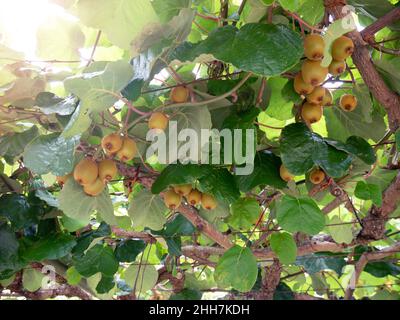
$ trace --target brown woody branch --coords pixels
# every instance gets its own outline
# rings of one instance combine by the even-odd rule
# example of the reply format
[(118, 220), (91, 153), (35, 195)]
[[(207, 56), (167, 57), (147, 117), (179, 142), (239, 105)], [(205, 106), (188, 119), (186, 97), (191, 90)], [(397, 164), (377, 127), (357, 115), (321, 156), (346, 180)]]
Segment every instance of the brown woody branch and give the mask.
[(365, 28), (362, 32), (361, 30), (361, 36), (367, 41), (372, 38), (379, 31), (385, 27), (390, 25), (400, 19), (400, 7), (397, 7), (385, 15), (383, 16), (373, 23)]
[[(355, 45), (355, 50), (352, 57), (354, 63), (358, 69), (365, 83), (373, 95), (385, 109), (387, 111), (389, 119), (389, 124), (392, 131), (398, 130), (396, 129), (400, 127), (400, 97), (388, 87), (376, 69), (372, 61), (370, 53), (362, 35), (358, 31), (354, 31), (347, 34), (352, 39)], [(346, 5), (347, 1), (343, 0), (338, 1), (332, 0), (325, 0), (325, 5), (330, 14), (336, 19), (344, 18), (345, 14), (344, 6)], [(373, 32), (374, 30), (378, 30), (386, 23), (390, 23), (397, 15), (397, 9), (396, 12), (382, 22), (382, 20), (368, 31), (366, 32)]]
[(345, 294), (345, 299), (351, 299), (353, 295), (354, 291), (357, 286), (358, 281), (361, 274), (368, 262), (380, 260), (390, 256), (396, 253), (396, 252), (400, 252), (400, 242), (397, 243), (378, 252), (367, 252), (363, 254), (357, 262), (355, 266), (355, 270), (350, 281)]

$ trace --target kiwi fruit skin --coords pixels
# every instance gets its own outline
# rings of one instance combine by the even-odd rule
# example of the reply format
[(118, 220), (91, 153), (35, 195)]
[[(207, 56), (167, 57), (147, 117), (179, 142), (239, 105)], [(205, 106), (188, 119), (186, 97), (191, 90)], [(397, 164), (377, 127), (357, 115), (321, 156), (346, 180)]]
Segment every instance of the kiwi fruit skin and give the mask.
[(324, 58), (325, 44), (323, 37), (317, 34), (310, 34), (305, 38), (304, 43), (304, 52), (307, 59), (315, 61), (319, 61), (323, 59)]
[(182, 200), (182, 196), (178, 194), (171, 189), (167, 191), (166, 191), (164, 195), (164, 202), (166, 206), (170, 209), (177, 209), (180, 205)]
[(331, 53), (334, 60), (339, 61), (343, 61), (345, 60), (353, 54), (354, 50), (354, 44), (352, 40), (348, 37), (344, 36), (341, 36), (333, 42), (332, 47), (332, 51)]
[(85, 185), (83, 186), (83, 190), (86, 194), (90, 196), (95, 197), (101, 194), (103, 191), (105, 187), (105, 183), (99, 178), (98, 178), (91, 184)]
[(333, 105), (333, 97), (332, 92), (328, 89), (324, 89), (326, 90), (323, 102), (322, 103), (323, 106), (329, 106)]
[(346, 112), (351, 112), (355, 110), (358, 104), (358, 102), (357, 98), (353, 95), (349, 94), (345, 94), (340, 98), (340, 102), (339, 104), (342, 110)]
[(294, 175), (291, 174), (286, 167), (282, 164), (280, 167), (280, 175), (282, 179), (283, 180), (287, 182), (288, 182), (294, 179)]
[(179, 86), (172, 89), (170, 95), (170, 100), (175, 103), (183, 103), (188, 101), (189, 97), (189, 90), (187, 87), (181, 86)]
[(98, 167), (97, 163), (93, 160), (88, 158), (84, 158), (86, 159), (81, 160), (75, 167), (73, 174), (75, 181), (82, 185), (87, 185), (91, 184), (95, 182), (98, 176)]
[(217, 206), (217, 202), (213, 195), (204, 193), (201, 198), (201, 204), (203, 208), (203, 209), (208, 210), (214, 210)]
[(72, 175), (71, 173), (63, 176), (57, 176), (56, 179), (57, 183), (61, 186), (63, 186)]
[(313, 104), (306, 102), (302, 107), (301, 115), (304, 121), (311, 124), (318, 122), (322, 118), (323, 112), (322, 106), (321, 105)]
[(117, 153), (116, 155), (118, 159), (119, 159), (123, 162), (127, 162), (133, 159), (136, 155), (138, 151), (136, 143), (133, 139), (126, 137), (123, 139), (123, 143), (121, 148)]
[(315, 87), (313, 85), (305, 83), (302, 76), (301, 72), (299, 72), (294, 79), (294, 89), (299, 95), (303, 95), (304, 96), (312, 93)]
[(118, 173), (118, 169), (115, 162), (109, 159), (105, 159), (98, 163), (99, 169), (99, 176), (102, 181), (108, 181), (108, 182), (114, 179)]
[(329, 67), (329, 73), (333, 76), (338, 76), (344, 73), (346, 69), (346, 63), (343, 61), (339, 61), (333, 60)]
[(148, 126), (150, 130), (155, 129), (162, 130), (164, 131), (167, 127), (169, 122), (169, 118), (164, 114), (160, 112), (154, 112), (150, 117), (148, 124)]
[(120, 150), (122, 146), (123, 141), (121, 136), (117, 133), (113, 133), (103, 137), (103, 138), (101, 142), (102, 147), (106, 154), (114, 154)]
[(325, 172), (319, 169), (315, 169), (310, 173), (310, 177), (309, 178), (311, 183), (315, 184), (316, 185), (320, 184), (325, 178)]
[(192, 190), (192, 185), (190, 184), (186, 184), (182, 185), (177, 185), (173, 187), (173, 190), (178, 194), (185, 196), (189, 195)]
[(307, 100), (309, 103), (318, 104), (322, 104), (324, 100), (326, 92), (325, 88), (319, 86), (317, 87), (316, 87), (312, 93), (306, 96)]
[(188, 195), (186, 198), (190, 205), (191, 205), (195, 206), (200, 204), (201, 203), (202, 193), (197, 190), (192, 190)]
[(328, 68), (322, 67), (320, 61), (317, 61), (307, 60), (303, 62), (302, 69), (302, 76), (305, 83), (315, 86), (317, 86), (323, 83), (327, 76), (329, 71)]

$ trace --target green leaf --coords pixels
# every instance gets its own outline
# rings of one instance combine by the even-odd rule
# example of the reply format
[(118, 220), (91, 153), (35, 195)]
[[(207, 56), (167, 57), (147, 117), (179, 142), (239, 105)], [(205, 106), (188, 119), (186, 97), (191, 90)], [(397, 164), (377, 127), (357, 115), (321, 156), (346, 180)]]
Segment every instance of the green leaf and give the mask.
[(252, 198), (241, 198), (234, 202), (230, 208), (231, 214), (228, 220), (228, 224), (232, 225), (235, 229), (244, 229), (248, 228), (254, 224), (257, 220), (260, 214), (260, 206), (256, 199)]
[(257, 261), (253, 254), (249, 248), (242, 248), (239, 246), (235, 245), (224, 253), (219, 260), (215, 270), (214, 277), (217, 282), (224, 287), (231, 287), (241, 292), (249, 292), (253, 287), (257, 279), (258, 270)]
[(42, 92), (37, 95), (35, 101), (35, 105), (37, 105), (43, 113), (48, 115), (51, 114), (58, 114), (64, 116), (72, 114), (76, 108), (77, 102), (76, 98), (72, 96), (69, 96), (65, 98), (61, 98), (50, 92)]
[(188, 236), (192, 235), (195, 231), (196, 230), (192, 223), (182, 215), (178, 214), (169, 222), (165, 225), (165, 229), (162, 234), (168, 237), (179, 236)]
[[(153, 265), (140, 265), (134, 264), (129, 267), (125, 272), (124, 277), (126, 282), (131, 288), (135, 288), (135, 295), (143, 294), (149, 290), (153, 289), (157, 282), (158, 278), (158, 273), (156, 269)], [(135, 286), (136, 283), (136, 288)]]
[(254, 169), (252, 173), (248, 175), (235, 176), (238, 185), (243, 192), (248, 192), (254, 188), (260, 185), (268, 185), (280, 189), (284, 188), (286, 186), (286, 182), (282, 180), (279, 173), (279, 169), (282, 163), (280, 158), (276, 156), (272, 153), (267, 151), (268, 152), (257, 152), (254, 163)]
[[(131, 42), (138, 37), (144, 28), (160, 21), (154, 9), (150, 0), (131, 1), (131, 0), (82, 0), (78, 2), (74, 11), (80, 19), (82, 23), (90, 27), (102, 30), (105, 33), (112, 43), (124, 49), (128, 49)], [(116, 21), (118, 23), (116, 28)]]
[(329, 233), (332, 237), (335, 242), (341, 244), (341, 243), (350, 244), (353, 240), (354, 236), (353, 235), (353, 230), (352, 232), (353, 227), (351, 223), (347, 224), (344, 224), (344, 220), (343, 222), (338, 216), (333, 216), (329, 221), (329, 225), (327, 228)]
[(103, 274), (100, 281), (99, 282), (96, 287), (96, 292), (100, 294), (105, 294), (111, 291), (115, 286), (114, 277), (112, 276), (106, 276)]
[(325, 140), (328, 144), (336, 148), (336, 149), (344, 151), (360, 159), (365, 163), (371, 165), (376, 162), (376, 156), (374, 151), (370, 144), (364, 139), (360, 137), (352, 136), (347, 139), (345, 144), (339, 141), (337, 141), (326, 139)]
[(69, 268), (68, 269), (66, 272), (66, 279), (69, 285), (74, 286), (78, 285), (80, 282), (82, 278), (81, 276), (74, 266), (73, 266)]
[(275, 252), (282, 264), (290, 264), (296, 261), (297, 251), (297, 246), (291, 234), (284, 232), (277, 233), (272, 233), (270, 240), (271, 249)]
[(206, 39), (196, 44), (184, 43), (173, 53), (172, 58), (183, 62), (188, 61), (193, 61), (202, 54), (211, 54), (216, 58), (225, 62), (233, 64), (237, 68), (265, 76), (271, 76), (278, 75), (288, 70), (298, 63), (303, 53), (303, 45), (300, 35), (283, 25), (262, 24), (250, 23), (245, 25), (239, 30), (232, 26), (227, 26), (219, 28), (210, 33)]
[(21, 156), (27, 144), (39, 135), (38, 127), (34, 126), (29, 129), (20, 133), (16, 133), (12, 135), (0, 137), (0, 156), (5, 156), (8, 162), (13, 163), (15, 159)]
[(166, 221), (166, 218), (165, 214), (168, 210), (160, 196), (153, 194), (145, 189), (144, 189), (137, 193), (131, 201), (128, 213), (132, 220), (133, 227), (146, 227), (150, 228), (154, 230), (158, 230), (162, 229)]
[(92, 122), (90, 115), (89, 109), (84, 107), (84, 106), (80, 103), (74, 112), (65, 128), (61, 135), (63, 137), (67, 139), (67, 138), (71, 138), (84, 132), (89, 128)]
[(399, 153), (400, 149), (400, 129), (398, 129), (395, 134), (396, 149)]
[(69, 139), (65, 139), (57, 133), (52, 134), (38, 137), (31, 142), (25, 149), (23, 156), (25, 165), (34, 172), (39, 175), (51, 173), (57, 176), (63, 176), (73, 171), (74, 151), (79, 141), (79, 135)]
[(6, 225), (0, 225), (0, 272), (7, 270), (13, 269), (18, 265), (19, 255), (18, 257), (19, 244), (14, 232)]
[(167, 22), (175, 16), (178, 15), (181, 9), (186, 8), (190, 6), (190, 1), (188, 0), (154, 0), (152, 3), (154, 9), (160, 18), (163, 23)]
[(161, 192), (171, 185), (187, 184), (195, 182), (197, 179), (199, 182), (199, 191), (210, 193), (212, 194), (222, 201), (231, 202), (235, 201), (240, 195), (240, 194), (233, 176), (225, 169), (215, 168), (210, 165), (200, 165), (190, 164), (186, 165), (178, 164), (172, 164), (163, 170), (152, 186), (152, 192), (156, 194)]
[(291, 196), (285, 195), (278, 204), (277, 211), (277, 217), (279, 225), (284, 229), (290, 232), (303, 232), (312, 235), (319, 233), (325, 227), (325, 218), (322, 212), (315, 202), (310, 198), (306, 197), (296, 198)]
[(38, 290), (42, 287), (42, 283), (44, 278), (44, 274), (43, 274), (39, 271), (33, 268), (28, 268), (30, 269), (25, 269), (23, 272), (22, 278), (22, 282), (24, 289), (30, 292), (34, 292)]
[(5, 217), (11, 222), (11, 226), (15, 229), (21, 229), (29, 226), (37, 222), (39, 217), (36, 216), (36, 211), (32, 209), (27, 200), (24, 196), (17, 194), (5, 194), (0, 197), (0, 216)]
[(315, 165), (319, 166), (332, 177), (340, 177), (344, 175), (350, 167), (352, 159), (348, 154), (333, 147), (326, 143), (323, 138), (319, 135), (310, 131), (308, 127), (303, 123), (296, 123), (287, 126), (283, 129), (281, 137), (281, 151), (282, 161), (285, 166), (292, 174), (301, 175), (307, 172)]
[(107, 187), (98, 197), (92, 197), (85, 194), (82, 187), (72, 179), (68, 179), (58, 197), (59, 205), (59, 209), (63, 211), (65, 215), (73, 219), (78, 220), (88, 221), (92, 212), (96, 210), (108, 224), (116, 225), (114, 213), (114, 209)]
[(24, 248), (21, 254), (24, 259), (31, 262), (39, 262), (47, 259), (52, 260), (60, 259), (70, 253), (72, 249), (76, 244), (75, 238), (68, 234), (58, 234), (54, 235), (49, 235), (48, 237), (40, 239), (36, 241), (25, 238), (24, 241)]
[(355, 196), (360, 199), (365, 200), (372, 200), (372, 201), (375, 205), (380, 206), (382, 205), (382, 191), (379, 185), (371, 184), (367, 183), (363, 181), (359, 181), (356, 186), (355, 192)]
[(296, 265), (303, 266), (308, 274), (312, 275), (321, 271), (328, 270), (332, 270), (336, 272), (341, 277), (343, 267), (347, 264), (342, 254), (337, 254), (337, 255), (329, 253), (317, 253), (315, 254), (308, 255), (297, 257), (296, 261)]
[(271, 90), (271, 97), (268, 105), (266, 111), (267, 115), (275, 119), (282, 120), (287, 120), (293, 118), (292, 110), (294, 105), (293, 100), (289, 99), (292, 98), (284, 91), (289, 81), (281, 77), (276, 77), (274, 78), (270, 78), (267, 83), (268, 88)]
[(97, 244), (89, 249), (83, 257), (78, 258), (75, 264), (75, 268), (81, 275), (85, 277), (89, 277), (99, 272), (107, 276), (113, 276), (117, 272), (119, 265), (118, 260), (115, 258), (114, 253), (111, 247), (99, 244)]
[(294, 294), (292, 290), (289, 286), (282, 282), (280, 282), (275, 290), (273, 300), (294, 300), (295, 298)]
[[(37, 57), (46, 60), (50, 60), (56, 57), (60, 60), (80, 60), (80, 55), (79, 51), (85, 44), (85, 37), (77, 22), (60, 15), (55, 16), (51, 16), (46, 19), (46, 23), (39, 26), (36, 33), (36, 53)], [(57, 29), (57, 33), (53, 31)]]
[(84, 70), (83, 74), (78, 76), (67, 78), (64, 82), (65, 90), (74, 94), (80, 98), (81, 103), (85, 110), (100, 112), (105, 110), (114, 104), (118, 99), (114, 95), (118, 95), (130, 82), (133, 76), (133, 71), (131, 66), (128, 62), (120, 60), (122, 61), (110, 62), (108, 63), (103, 70), (92, 71), (93, 66)]
[(115, 251), (115, 256), (118, 261), (123, 262), (133, 262), (135, 261), (137, 256), (146, 248), (146, 244), (144, 241), (140, 240), (125, 240), (117, 244)]
[(383, 278), (391, 275), (392, 276), (398, 276), (400, 273), (400, 267), (394, 263), (382, 261), (379, 261), (375, 262), (370, 262), (365, 266), (364, 271), (374, 276), (374, 277)]
[(203, 293), (198, 290), (186, 288), (184, 289), (178, 293), (171, 295), (172, 296), (168, 299), (171, 300), (201, 300)]

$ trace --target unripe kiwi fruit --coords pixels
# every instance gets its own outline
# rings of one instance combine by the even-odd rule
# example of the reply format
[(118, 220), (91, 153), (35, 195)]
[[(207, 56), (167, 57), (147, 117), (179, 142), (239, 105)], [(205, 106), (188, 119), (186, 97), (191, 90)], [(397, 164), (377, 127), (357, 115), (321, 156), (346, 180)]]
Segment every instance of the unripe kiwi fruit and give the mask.
[(217, 202), (215, 198), (210, 194), (203, 193), (201, 199), (201, 204), (204, 209), (208, 210), (212, 210), (216, 208), (217, 206)]
[(325, 96), (326, 92), (325, 88), (319, 86), (315, 88), (313, 92), (306, 96), (307, 100), (309, 103), (318, 104), (322, 104)]
[(179, 194), (183, 196), (187, 196), (192, 190), (192, 185), (190, 184), (185, 184), (183, 185), (177, 185), (173, 187), (173, 190), (178, 194)]
[(113, 180), (116, 176), (118, 172), (118, 170), (116, 164), (113, 160), (107, 159), (105, 159), (98, 163), (99, 169), (99, 176), (102, 182), (103, 181), (109, 181)]
[(309, 94), (314, 90), (314, 86), (310, 84), (305, 83), (303, 79), (302, 74), (303, 73), (299, 72), (294, 79), (294, 88), (297, 93), (301, 95), (305, 95)]
[(332, 93), (329, 89), (325, 89), (325, 94), (324, 99), (322, 103), (323, 106), (331, 106), (333, 103), (333, 97)]
[(339, 61), (343, 61), (345, 60), (353, 54), (354, 50), (354, 45), (353, 41), (349, 38), (345, 36), (341, 36), (333, 42), (332, 47), (332, 55), (333, 59)]
[(323, 109), (321, 105), (313, 104), (306, 102), (302, 107), (301, 115), (304, 121), (305, 121), (311, 124), (318, 122), (322, 117), (323, 113)]
[(107, 154), (113, 154), (117, 152), (121, 149), (122, 145), (122, 137), (117, 133), (113, 133), (103, 137), (103, 138), (101, 143), (102, 147)]
[(150, 117), (148, 124), (149, 129), (156, 129), (163, 130), (163, 131), (167, 128), (169, 120), (169, 118), (164, 114), (160, 112), (154, 112)]
[(283, 164), (282, 164), (280, 168), (280, 175), (282, 179), (283, 180), (287, 182), (288, 182), (294, 179), (294, 175), (291, 174)]
[(339, 61), (333, 60), (330, 65), (329, 68), (329, 72), (331, 75), (336, 77), (337, 76), (341, 75), (346, 69), (346, 62), (344, 61)]
[(353, 95), (349, 94), (346, 94), (342, 96), (340, 100), (340, 106), (344, 111), (349, 112), (353, 111), (357, 106), (358, 102), (357, 98)]
[(190, 205), (194, 206), (200, 204), (201, 202), (202, 194), (197, 190), (192, 190), (186, 198)]
[(309, 60), (318, 61), (322, 60), (324, 57), (325, 43), (323, 37), (317, 34), (310, 34), (305, 38), (304, 43), (304, 51), (305, 55)]
[(131, 139), (127, 137), (123, 138), (123, 143), (121, 149), (117, 152), (117, 156), (121, 161), (125, 162), (129, 161), (133, 159), (137, 153), (137, 147), (136, 142), (132, 139)]
[(182, 196), (178, 194), (172, 190), (169, 190), (165, 192), (164, 197), (164, 202), (166, 206), (170, 209), (177, 209), (180, 205), (182, 200)]
[(319, 169), (314, 169), (310, 174), (309, 178), (311, 182), (312, 183), (316, 185), (321, 183), (325, 178), (325, 172)]
[(172, 89), (170, 95), (170, 99), (175, 103), (183, 103), (188, 101), (189, 95), (189, 90), (187, 87), (181, 86), (179, 86)]
[(322, 67), (320, 61), (317, 61), (305, 60), (302, 66), (302, 76), (305, 83), (310, 84), (314, 86), (320, 85), (326, 78), (328, 74), (328, 68)]
[(105, 183), (99, 178), (92, 183), (87, 185), (83, 185), (83, 189), (86, 194), (91, 196), (95, 197), (102, 193), (105, 187)]
[(75, 166), (73, 174), (75, 181), (82, 185), (88, 185), (94, 183), (98, 177), (98, 166), (96, 162), (91, 159), (86, 158), (82, 160)]

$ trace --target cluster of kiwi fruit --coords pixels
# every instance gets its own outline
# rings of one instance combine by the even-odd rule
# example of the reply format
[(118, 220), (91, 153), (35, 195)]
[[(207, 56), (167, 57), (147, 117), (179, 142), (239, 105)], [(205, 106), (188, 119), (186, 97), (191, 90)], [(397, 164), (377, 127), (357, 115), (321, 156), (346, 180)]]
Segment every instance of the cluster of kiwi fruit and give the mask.
[[(319, 168), (316, 168), (311, 171), (309, 175), (309, 179), (312, 184), (317, 185), (324, 181), (326, 177), (325, 172)], [(289, 170), (282, 164), (280, 168), (280, 175), (283, 180), (287, 182), (293, 180), (295, 176), (289, 172)]]
[[(354, 44), (352, 40), (345, 36), (340, 37), (333, 42), (331, 52), (333, 59), (329, 67), (322, 67), (321, 62), (324, 57), (325, 46), (325, 42), (322, 36), (317, 34), (311, 34), (306, 36), (304, 43), (304, 50), (306, 59), (303, 63), (301, 70), (296, 76), (294, 80), (294, 88), (297, 93), (305, 97), (305, 100), (301, 109), (301, 116), (304, 121), (311, 124), (317, 122), (322, 118), (323, 112), (323, 106), (330, 106), (333, 102), (333, 97), (331, 92), (327, 89), (321, 86), (329, 73), (334, 76), (340, 76), (346, 69), (346, 59), (352, 55), (354, 51)], [(357, 105), (357, 99), (353, 95), (348, 94), (341, 96), (340, 103), (341, 108), (345, 111), (353, 111)]]
[(176, 185), (174, 186), (164, 193), (164, 202), (167, 207), (172, 210), (176, 209), (181, 205), (182, 200), (184, 196), (190, 205), (195, 206), (201, 205), (205, 210), (214, 210), (217, 206), (217, 202), (213, 195), (205, 193), (202, 193), (196, 189), (193, 189), (191, 184), (185, 184), (181, 185)]

